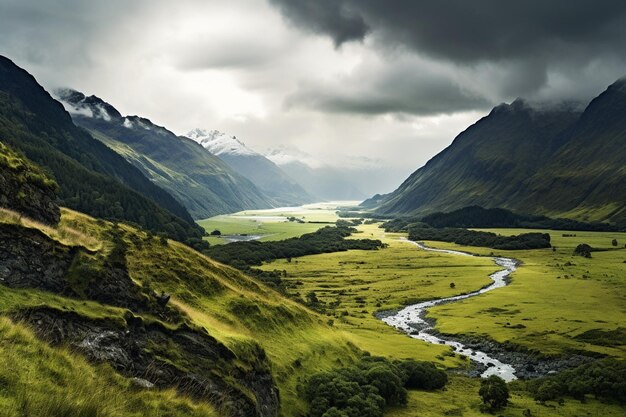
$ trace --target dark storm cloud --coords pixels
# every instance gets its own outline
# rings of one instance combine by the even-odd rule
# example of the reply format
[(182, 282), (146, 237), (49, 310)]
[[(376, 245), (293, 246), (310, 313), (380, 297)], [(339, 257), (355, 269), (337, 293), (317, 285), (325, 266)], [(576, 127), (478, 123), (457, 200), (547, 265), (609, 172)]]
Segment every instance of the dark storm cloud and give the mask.
[(288, 0), (270, 0), (270, 2), (277, 6), (286, 17), (296, 25), (307, 29), (314, 32), (327, 33), (332, 37), (336, 45), (338, 46), (347, 41), (363, 39), (369, 30), (369, 28), (359, 10), (354, 8), (350, 2), (337, 1), (331, 0), (313, 0), (315, 1), (299, 0), (294, 1)]
[[(380, 36), (388, 42), (408, 47), (418, 52), (459, 62), (470, 62), (516, 58), (562, 46), (562, 53), (576, 53), (578, 49), (596, 48), (600, 51), (624, 46), (626, 19), (626, 2), (619, 0), (583, 0), (561, 1), (532, 0), (522, 1), (480, 0), (467, 1), (397, 0), (392, 1), (376, 0), (269, 0), (294, 24), (305, 29), (330, 36), (337, 45), (350, 41), (362, 41), (370, 28), (373, 35)], [(624, 50), (613, 49), (615, 53), (624, 54)]]
[(438, 68), (421, 67), (417, 72), (411, 62), (401, 62), (390, 68), (377, 69), (370, 71), (363, 69), (348, 79), (340, 79), (332, 84), (303, 86), (296, 92), (288, 97), (286, 103), (287, 107), (302, 106), (330, 112), (373, 115), (378, 114), (409, 114), (430, 115), (489, 108), (491, 103), (479, 95), (467, 90), (451, 80), (447, 74), (437, 74)]
[[(567, 99), (586, 100), (623, 74), (626, 61), (626, 2), (617, 0), (571, 1), (530, 0), (526, 1), (478, 0), (439, 1), (425, 0), (268, 0), (296, 27), (331, 38), (337, 47), (353, 40), (389, 59), (388, 65), (373, 72), (356, 71), (351, 80), (344, 80), (349, 86), (325, 84), (301, 89), (288, 98), (289, 105), (304, 105), (329, 111), (374, 114), (404, 112), (419, 115), (477, 109), (521, 96), (549, 101)], [(398, 71), (395, 67), (398, 56), (422, 57), (411, 70)], [(446, 66), (442, 74), (422, 74), (424, 62), (428, 61)]]

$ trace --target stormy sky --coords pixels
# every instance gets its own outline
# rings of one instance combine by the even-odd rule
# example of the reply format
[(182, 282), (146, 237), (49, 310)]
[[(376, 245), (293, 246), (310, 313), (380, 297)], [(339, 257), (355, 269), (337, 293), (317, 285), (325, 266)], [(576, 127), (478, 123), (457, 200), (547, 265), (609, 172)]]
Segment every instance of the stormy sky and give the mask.
[(100, 96), (126, 114), (139, 114), (180, 134), (197, 127), (221, 130), (237, 136), (257, 151), (280, 148), (315, 165), (329, 164), (351, 169), (364, 192), (390, 192), (409, 174), (450, 143), (457, 134), (501, 102), (509, 102), (520, 96), (534, 101), (589, 100), (626, 72), (626, 1), (570, 0), (512, 2), (497, 0), (452, 1), (394, 0), (123, 0), (97, 1), (70, 0), (0, 0), (0, 52), (31, 72), (46, 88), (69, 87)]

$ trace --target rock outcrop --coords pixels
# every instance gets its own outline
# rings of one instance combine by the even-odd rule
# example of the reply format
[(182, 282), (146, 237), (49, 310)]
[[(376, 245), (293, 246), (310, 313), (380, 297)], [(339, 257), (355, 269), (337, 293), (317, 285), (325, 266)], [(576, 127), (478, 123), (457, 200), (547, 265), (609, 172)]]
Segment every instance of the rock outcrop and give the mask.
[(57, 184), (35, 165), (0, 142), (0, 206), (22, 213), (26, 216), (39, 221), (50, 224), (57, 224), (60, 218), (60, 210), (57, 204)]

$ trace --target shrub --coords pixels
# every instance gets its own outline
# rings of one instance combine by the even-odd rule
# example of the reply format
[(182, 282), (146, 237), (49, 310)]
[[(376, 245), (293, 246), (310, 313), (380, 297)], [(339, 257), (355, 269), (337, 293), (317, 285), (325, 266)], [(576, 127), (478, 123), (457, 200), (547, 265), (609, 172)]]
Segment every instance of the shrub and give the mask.
[(401, 369), (404, 374), (404, 384), (406, 388), (413, 389), (419, 389), (430, 390), (443, 388), (446, 384), (448, 380), (447, 374), (443, 371), (437, 369), (433, 363), (427, 362), (420, 362), (412, 360), (405, 360), (407, 361), (397, 362), (397, 366)]
[(490, 410), (497, 410), (504, 407), (508, 404), (509, 395), (509, 391), (505, 381), (501, 378), (495, 375), (492, 375), (481, 381), (481, 386), (479, 390), (479, 394), (484, 404), (489, 407)]
[(409, 239), (414, 241), (425, 240), (451, 242), (462, 245), (487, 247), (495, 249), (508, 250), (520, 250), (546, 248), (551, 247), (550, 242), (550, 235), (546, 233), (527, 233), (514, 236), (503, 236), (488, 232), (476, 231), (457, 228), (445, 228), (441, 229), (418, 227), (409, 227)]
[(584, 244), (579, 244), (574, 250), (573, 254), (578, 256), (582, 256), (587, 258), (591, 258), (591, 253), (593, 249), (590, 245), (583, 243)]

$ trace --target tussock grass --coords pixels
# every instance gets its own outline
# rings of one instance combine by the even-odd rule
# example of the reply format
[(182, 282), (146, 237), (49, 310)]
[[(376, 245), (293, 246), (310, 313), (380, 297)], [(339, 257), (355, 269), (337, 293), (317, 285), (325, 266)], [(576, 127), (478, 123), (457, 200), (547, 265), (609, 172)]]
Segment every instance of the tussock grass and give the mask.
[(57, 227), (47, 225), (29, 218), (15, 211), (4, 208), (0, 208), (0, 223), (4, 223), (18, 225), (27, 228), (36, 229), (41, 231), (53, 239), (58, 241), (63, 244), (69, 246), (81, 246), (93, 251), (100, 249), (102, 245), (99, 239), (86, 233), (71, 227), (65, 224), (61, 223)]
[(66, 349), (60, 348), (52, 348), (37, 339), (28, 329), (0, 316), (0, 415), (4, 417), (39, 416), (70, 417), (182, 416), (200, 416), (211, 417), (220, 415), (208, 404), (196, 404), (189, 400), (178, 395), (174, 391), (144, 390), (133, 388), (129, 380), (121, 377), (108, 366), (92, 366), (79, 356)]

